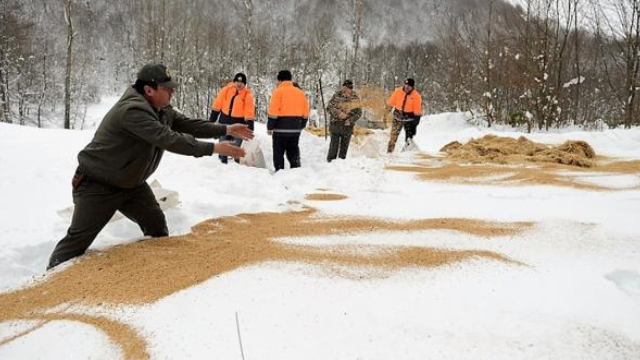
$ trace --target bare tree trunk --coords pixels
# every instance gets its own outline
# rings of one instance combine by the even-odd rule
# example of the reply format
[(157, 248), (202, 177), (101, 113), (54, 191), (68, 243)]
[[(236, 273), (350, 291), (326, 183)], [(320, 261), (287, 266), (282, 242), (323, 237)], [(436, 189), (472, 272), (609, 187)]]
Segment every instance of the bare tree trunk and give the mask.
[(11, 122), (10, 110), (9, 101), (8, 75), (7, 69), (3, 66), (0, 66), (0, 100), (2, 108), (2, 122), (12, 123)]
[[(40, 96), (38, 103), (37, 112), (37, 125), (39, 128), (42, 127), (42, 109), (44, 106), (47, 93), (48, 82), (47, 79), (47, 69), (48, 47), (48, 40), (45, 35), (43, 37), (42, 69), (41, 77), (42, 79), (42, 84)], [(45, 0), (43, 0), (42, 4), (44, 12), (44, 18), (46, 18), (48, 13), (48, 8)]]
[[(3, 33), (1, 37), (4, 43), (0, 49), (0, 104), (2, 108), (2, 117), (1, 121), (4, 122), (11, 123), (10, 104), (9, 79), (9, 36), (8, 21), (2, 21), (2, 29)], [(7, 18), (9, 9), (8, 8), (8, 1), (3, 1), (3, 7), (2, 11), (5, 19)]]
[(628, 92), (627, 100), (625, 108), (625, 127), (630, 128), (634, 121), (635, 100), (637, 93), (637, 82), (640, 65), (640, 57), (639, 53), (640, 49), (640, 5), (637, 0), (633, 0), (631, 12), (631, 20), (628, 42), (628, 50), (626, 56), (626, 88)]
[(579, 16), (578, 7), (581, 0), (573, 0), (574, 2), (573, 6), (574, 18), (574, 37), (575, 59), (575, 75), (578, 80), (578, 83), (575, 89), (574, 110), (574, 116), (577, 122), (582, 123), (581, 118), (581, 98), (582, 78), (580, 51), (581, 51), (580, 44), (578, 21)]
[(348, 47), (345, 43), (344, 56), (344, 64), (343, 69), (339, 77), (343, 80), (348, 76), (347, 73), (349, 58), (349, 52)]
[[(165, 20), (169, 18), (166, 13), (166, 0), (161, 0), (161, 10), (159, 18), (160, 38), (160, 47), (159, 49), (160, 53), (160, 57), (159, 61), (164, 63), (165, 59), (165, 46), (167, 34), (166, 28), (166, 24)], [(184, 30), (184, 25), (183, 28)]]
[(356, 70), (358, 61), (358, 54), (360, 45), (361, 31), (362, 15), (363, 7), (362, 0), (352, 0), (353, 12), (352, 37), (353, 51), (353, 55), (350, 72), (345, 76), (355, 77)]
[(42, 58), (42, 71), (41, 75), (42, 79), (42, 84), (40, 96), (37, 109), (37, 125), (39, 128), (42, 127), (42, 109), (44, 105), (47, 93), (48, 82), (47, 79), (47, 66), (48, 46), (48, 42), (45, 38), (44, 42), (44, 46)]
[(21, 125), (26, 125), (26, 117), (28, 114), (28, 104), (29, 90), (33, 84), (33, 62), (31, 58), (30, 59), (19, 62), (18, 71), (18, 78), (21, 78), (16, 83), (18, 102), (18, 123)]
[[(532, 100), (530, 96), (532, 73), (531, 75), (532, 69), (531, 62), (533, 57), (531, 29), (532, 13), (531, 14), (532, 0), (527, 0), (526, 5), (525, 33), (524, 38), (520, 40), (525, 44), (524, 52), (525, 70), (525, 80), (521, 90), (523, 92), (520, 96), (527, 99), (525, 109), (530, 115), (532, 110)], [(534, 119), (530, 116), (526, 116), (527, 128), (527, 133), (531, 133)]]
[(485, 72), (485, 79), (484, 77), (485, 87), (483, 97), (483, 102), (482, 102), (488, 125), (488, 127), (491, 127), (494, 120), (493, 88), (492, 63), (493, 50), (492, 37), (492, 30), (493, 12), (494, 0), (489, 0), (489, 9), (487, 25), (487, 32), (485, 58), (484, 64)]
[(252, 31), (253, 9), (253, 5), (252, 0), (243, 0), (244, 6), (245, 17), (244, 22), (245, 38), (243, 44), (243, 52), (242, 56), (243, 70), (248, 73), (249, 60), (252, 56), (252, 44), (253, 38)]
[(157, 61), (158, 37), (157, 33), (158, 31), (158, 26), (154, 25), (157, 23), (157, 12), (155, 9), (154, 2), (156, 1), (151, 0), (147, 0), (145, 5), (146, 5), (145, 13), (148, 15), (145, 18), (145, 26), (144, 33), (146, 37), (146, 41), (144, 43), (149, 51), (149, 55), (145, 60)]
[(550, 27), (551, 18), (549, 14), (552, 4), (551, 0), (543, 0), (544, 9), (544, 17), (540, 20), (544, 29), (537, 31), (543, 33), (535, 37), (538, 42), (541, 43), (537, 49), (536, 59), (537, 63), (537, 72), (536, 76), (537, 86), (535, 102), (538, 130), (545, 128), (548, 130), (552, 112), (553, 100), (550, 91), (548, 80), (550, 64)]
[[(557, 64), (556, 85), (554, 93), (555, 101), (562, 105), (564, 84), (563, 76), (564, 62), (564, 57), (566, 46), (568, 42), (572, 19), (574, 13), (572, 9), (573, 1), (575, 0), (565, 0), (568, 6), (566, 15), (566, 22), (564, 26), (561, 26), (560, 20), (561, 16), (560, 9), (560, 0), (556, 0), (556, 15), (557, 19), (556, 30), (556, 36), (554, 40), (555, 60)], [(563, 120), (562, 111), (558, 114), (556, 110), (556, 120), (559, 124)], [(556, 104), (554, 108), (559, 107)], [(560, 38), (562, 32), (562, 40)]]
[(83, 115), (80, 126), (80, 130), (83, 130), (84, 128), (85, 123), (86, 119), (87, 111), (88, 106), (85, 103), (84, 108)]
[(65, 104), (64, 127), (66, 129), (70, 129), (70, 120), (71, 98), (71, 82), (72, 60), (72, 52), (73, 40), (75, 36), (72, 19), (72, 0), (66, 0), (64, 12), (67, 25), (67, 48), (66, 61), (65, 84)]
[[(20, 80), (16, 84), (16, 92), (18, 100), (18, 124), (25, 125), (25, 118), (24, 109), (26, 104), (25, 101), (25, 87)], [(22, 68), (18, 74), (19, 77), (24, 76)]]
[[(186, 52), (185, 47), (187, 35), (186, 27), (183, 26), (181, 31), (180, 40), (180, 47), (178, 50), (178, 70), (179, 78), (182, 80), (186, 78), (185, 75), (184, 65)], [(180, 90), (178, 98), (178, 108), (183, 109), (185, 105), (185, 95), (186, 90)]]
[[(75, 113), (78, 114), (80, 113), (80, 107), (82, 106), (82, 102), (87, 102), (83, 101), (84, 82), (81, 80), (76, 88), (74, 92), (74, 97), (81, 101), (76, 101), (76, 106)], [(80, 62), (80, 74), (76, 76), (76, 79), (85, 79), (86, 68), (87, 66), (86, 59)], [(77, 115), (76, 118), (71, 125), (71, 129), (77, 129)], [(82, 129), (84, 123), (84, 119), (82, 119), (80, 129)], [(78, 67), (78, 63), (76, 60), (76, 67)], [(85, 112), (86, 110), (86, 103), (85, 105)]]

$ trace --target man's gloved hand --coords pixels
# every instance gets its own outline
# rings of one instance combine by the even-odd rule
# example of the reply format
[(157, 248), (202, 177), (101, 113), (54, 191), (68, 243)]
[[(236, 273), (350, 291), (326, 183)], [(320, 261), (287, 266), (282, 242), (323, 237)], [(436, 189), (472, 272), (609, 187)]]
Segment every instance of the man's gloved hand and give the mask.
[(247, 120), (246, 122), (250, 130), (253, 131), (255, 130), (254, 121), (252, 120)]
[(219, 143), (215, 144), (214, 149), (214, 153), (218, 153), (217, 154), (235, 158), (240, 158), (244, 157), (246, 153), (244, 149), (235, 145), (233, 141), (224, 141)]
[(230, 125), (227, 125), (226, 130), (227, 130), (226, 134), (244, 140), (250, 140), (254, 138), (253, 130), (249, 129), (248, 125), (242, 124), (234, 124)]

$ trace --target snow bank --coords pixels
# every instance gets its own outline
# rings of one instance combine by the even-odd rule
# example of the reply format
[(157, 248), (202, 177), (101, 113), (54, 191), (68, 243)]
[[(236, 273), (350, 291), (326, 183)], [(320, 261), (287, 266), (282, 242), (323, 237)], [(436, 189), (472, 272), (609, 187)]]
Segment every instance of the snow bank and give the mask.
[[(351, 148), (348, 159), (325, 163), (328, 141), (308, 134), (301, 135), (302, 168), (273, 173), (268, 169), (221, 163), (214, 157), (197, 159), (167, 153), (154, 177), (166, 188), (180, 192), (181, 205), (166, 211), (171, 235), (184, 233), (201, 220), (250, 212), (299, 210), (305, 205), (320, 209), (319, 216), (360, 216), (392, 219), (467, 218), (500, 221), (535, 221), (536, 227), (520, 236), (484, 238), (452, 231), (390, 232), (282, 240), (321, 247), (344, 243), (392, 247), (405, 246), (487, 250), (500, 253), (524, 264), (519, 266), (481, 260), (433, 269), (404, 269), (384, 278), (359, 281), (337, 277), (316, 266), (299, 263), (265, 263), (227, 273), (146, 306), (126, 308), (114, 317), (124, 317), (146, 338), (152, 358), (239, 358), (235, 316), (238, 312), (246, 358), (308, 359), (426, 359), (546, 359), (632, 359), (640, 353), (640, 305), (638, 280), (640, 272), (640, 224), (637, 220), (640, 191), (597, 192), (546, 186), (503, 187), (423, 182), (410, 174), (386, 170), (387, 165), (412, 162), (416, 153), (385, 154), (388, 131), (375, 131), (370, 144)], [(91, 140), (92, 131), (43, 130), (0, 124), (0, 186), (3, 202), (0, 211), (0, 291), (21, 286), (43, 273), (51, 249), (64, 234), (69, 224), (55, 212), (71, 204), (70, 179), (75, 168), (77, 152)], [(122, 357), (118, 349), (103, 333), (78, 323), (54, 321), (0, 347), (0, 359), (42, 358), (101, 359)], [(462, 142), (488, 134), (517, 137), (523, 133), (482, 129), (468, 124), (463, 114), (450, 113), (424, 117), (415, 140), (421, 150), (434, 154), (445, 144), (454, 140)], [(566, 140), (586, 140), (598, 154), (639, 159), (640, 129), (597, 132), (541, 133), (525, 135), (534, 141), (558, 145)], [(107, 226), (91, 248), (99, 249), (134, 241), (143, 236), (135, 224), (123, 219)], [(31, 328), (33, 323), (0, 323), (0, 342)], [(268, 168), (272, 168), (270, 140), (262, 123), (255, 127)], [(589, 181), (623, 187), (635, 184), (638, 178), (600, 176)], [(307, 194), (327, 191), (348, 197), (340, 201), (305, 201)]]

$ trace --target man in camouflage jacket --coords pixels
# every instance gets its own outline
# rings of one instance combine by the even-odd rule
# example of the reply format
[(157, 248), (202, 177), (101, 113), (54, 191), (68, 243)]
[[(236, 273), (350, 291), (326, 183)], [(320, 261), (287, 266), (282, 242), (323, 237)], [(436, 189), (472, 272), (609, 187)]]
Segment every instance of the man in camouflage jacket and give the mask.
[(329, 150), (326, 161), (330, 162), (338, 156), (342, 159), (346, 158), (350, 140), (356, 121), (362, 116), (362, 111), (359, 98), (353, 89), (353, 82), (347, 79), (343, 84), (341, 90), (335, 93), (329, 103), (327, 108), (330, 115), (330, 128), (331, 140)]

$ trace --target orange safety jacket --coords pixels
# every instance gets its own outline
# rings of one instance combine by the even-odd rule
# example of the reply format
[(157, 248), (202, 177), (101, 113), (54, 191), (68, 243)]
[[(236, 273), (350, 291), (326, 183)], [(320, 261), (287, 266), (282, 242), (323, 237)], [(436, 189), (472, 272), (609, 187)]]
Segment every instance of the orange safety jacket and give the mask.
[(420, 94), (413, 88), (408, 94), (404, 91), (403, 87), (398, 87), (393, 93), (387, 101), (388, 105), (395, 108), (396, 112), (400, 115), (402, 119), (414, 118), (419, 118), (422, 114), (422, 99)]
[(309, 104), (304, 92), (300, 89), (294, 86), (292, 81), (284, 81), (273, 91), (268, 109), (268, 116), (267, 129), (272, 130), (275, 134), (285, 136), (294, 136), (299, 135), (306, 125), (309, 117)]
[[(240, 91), (236, 90), (233, 81), (221, 89), (212, 105), (212, 109), (211, 120), (226, 124), (240, 123), (244, 123), (255, 120), (255, 110), (254, 99), (251, 90), (246, 86)], [(218, 113), (220, 115), (218, 120)]]

